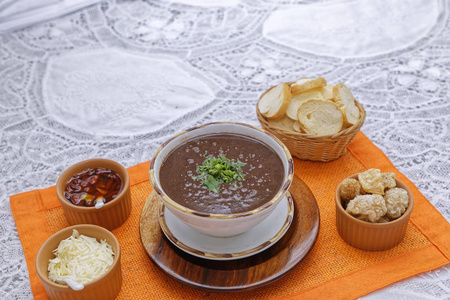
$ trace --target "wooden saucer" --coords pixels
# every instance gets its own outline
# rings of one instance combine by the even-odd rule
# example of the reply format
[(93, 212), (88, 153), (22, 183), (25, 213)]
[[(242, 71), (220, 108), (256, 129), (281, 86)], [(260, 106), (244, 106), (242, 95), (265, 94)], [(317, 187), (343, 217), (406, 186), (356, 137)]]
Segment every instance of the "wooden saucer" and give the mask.
[(160, 228), (159, 219), (160, 200), (154, 192), (150, 194), (142, 210), (140, 221), (140, 235), (142, 244), (153, 263), (165, 273), (176, 280), (194, 287), (214, 291), (235, 291), (251, 289), (271, 283), (285, 275), (301, 262), (313, 246), (318, 234), (320, 217), (317, 203), (314, 196), (306, 184), (295, 175), (290, 190), (294, 200), (294, 219), (288, 231), (276, 244), (264, 251), (249, 257), (230, 261), (214, 261), (193, 256), (175, 247), (164, 235)]

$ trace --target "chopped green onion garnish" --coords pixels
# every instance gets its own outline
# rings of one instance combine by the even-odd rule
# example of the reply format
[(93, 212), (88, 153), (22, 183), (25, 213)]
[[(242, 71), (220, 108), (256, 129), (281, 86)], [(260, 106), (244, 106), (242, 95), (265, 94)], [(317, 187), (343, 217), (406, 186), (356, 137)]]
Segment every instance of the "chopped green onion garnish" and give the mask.
[[(201, 184), (205, 186), (210, 190), (216, 193), (219, 193), (219, 186), (224, 183), (229, 184), (233, 183), (233, 187), (237, 190), (238, 186), (235, 181), (241, 181), (243, 178), (243, 172), (241, 167), (245, 166), (247, 164), (238, 160), (236, 161), (233, 159), (231, 160), (220, 154), (217, 158), (212, 156), (208, 157), (203, 161), (202, 165), (197, 166), (196, 171), (199, 175), (197, 176), (192, 176), (192, 179), (197, 180), (202, 180)], [(206, 151), (204, 155), (206, 157)]]

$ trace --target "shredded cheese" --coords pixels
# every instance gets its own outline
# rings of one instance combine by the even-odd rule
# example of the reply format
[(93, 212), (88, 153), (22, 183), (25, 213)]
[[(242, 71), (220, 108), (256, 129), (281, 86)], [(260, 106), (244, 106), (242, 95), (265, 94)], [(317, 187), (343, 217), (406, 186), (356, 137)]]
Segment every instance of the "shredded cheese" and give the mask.
[(73, 230), (72, 236), (60, 242), (58, 248), (54, 250), (55, 258), (49, 260), (48, 269), (48, 278), (53, 281), (59, 283), (61, 279), (70, 279), (78, 283), (85, 284), (90, 282), (99, 277), (109, 270), (114, 260), (114, 253), (112, 247), (104, 240), (98, 241), (94, 238), (79, 234), (78, 230)]

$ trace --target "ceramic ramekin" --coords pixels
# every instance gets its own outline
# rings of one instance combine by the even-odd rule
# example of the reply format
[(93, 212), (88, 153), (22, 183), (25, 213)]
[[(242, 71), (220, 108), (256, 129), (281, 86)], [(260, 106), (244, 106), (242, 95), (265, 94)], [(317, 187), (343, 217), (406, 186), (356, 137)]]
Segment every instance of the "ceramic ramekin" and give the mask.
[[(132, 203), (131, 205), (130, 181), (128, 172), (122, 165), (114, 161), (106, 159), (100, 159), (99, 158), (82, 161), (66, 169), (60, 176), (56, 184), (56, 194), (63, 208), (66, 219), (70, 225), (81, 224), (93, 224), (101, 226), (111, 230), (121, 226), (128, 218), (131, 212)], [(100, 167), (110, 169), (118, 174), (121, 178), (123, 182), (123, 188), (119, 195), (99, 209), (92, 207), (78, 206), (74, 205), (64, 198), (64, 191), (68, 182), (72, 176), (89, 168), (93, 169)]]
[[(267, 132), (252, 126), (245, 124), (229, 122), (220, 122), (216, 123), (211, 123), (186, 130), (176, 135), (164, 143), (156, 152), (151, 162), (149, 173), (150, 181), (154, 189), (158, 196), (164, 204), (172, 213), (186, 224), (199, 231), (214, 236), (233, 236), (244, 232), (256, 225), (266, 218), (274, 209), (288, 190), (292, 182), (294, 171), (293, 161), (289, 151), (283, 143), (278, 138)], [(281, 159), (284, 170), (284, 174), (283, 183), (277, 193), (272, 199), (261, 206), (253, 210), (245, 212), (229, 214), (217, 214), (201, 212), (192, 210), (181, 205), (168, 197), (161, 186), (159, 176), (159, 170), (165, 158), (172, 150), (185, 141), (201, 136), (215, 133), (233, 133), (251, 137), (264, 143), (273, 149)]]
[[(35, 260), (35, 266), (36, 272), (40, 280), (43, 284), (48, 296), (52, 300), (82, 300), (86, 299), (107, 300), (115, 299), (120, 291), (122, 283), (121, 258), (121, 254), (119, 242), (111, 232), (104, 228), (94, 225), (84, 224), (68, 227), (54, 234), (46, 240), (39, 250)], [(89, 283), (84, 285), (84, 289), (76, 291), (67, 286), (58, 284), (48, 279), (48, 266), (49, 260), (55, 257), (52, 251), (56, 249), (61, 241), (71, 236), (73, 232), (74, 228), (81, 234), (95, 238), (99, 241), (103, 239), (111, 246), (115, 254), (113, 264), (109, 270), (100, 277)]]
[[(409, 199), (409, 205), (404, 214), (396, 220), (385, 223), (371, 223), (360, 220), (352, 216), (344, 210), (340, 195), (341, 183), (337, 188), (335, 196), (336, 212), (336, 224), (339, 235), (348, 243), (353, 246), (364, 250), (375, 251), (387, 250), (395, 246), (401, 242), (405, 235), (412, 210), (413, 210), (414, 202), (413, 196), (409, 188), (404, 183), (397, 179), (396, 178), (397, 187), (401, 188), (407, 191)], [(358, 173), (347, 178), (358, 179)]]

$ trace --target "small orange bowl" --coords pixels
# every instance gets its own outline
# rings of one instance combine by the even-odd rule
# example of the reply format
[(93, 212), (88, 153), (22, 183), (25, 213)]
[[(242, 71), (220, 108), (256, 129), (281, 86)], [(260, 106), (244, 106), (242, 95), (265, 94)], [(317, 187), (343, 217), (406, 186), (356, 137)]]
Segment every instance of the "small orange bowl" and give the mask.
[[(66, 219), (70, 225), (83, 224), (91, 224), (98, 225), (110, 230), (120, 227), (130, 216), (132, 204), (131, 205), (130, 179), (127, 170), (120, 164), (114, 161), (106, 159), (90, 159), (78, 163), (65, 170), (60, 176), (56, 184), (56, 194), (63, 208)], [(64, 194), (65, 189), (70, 179), (76, 174), (86, 170), (89, 168), (106, 168), (112, 170), (121, 177), (123, 186), (122, 191), (118, 194), (116, 198), (106, 203), (102, 208), (98, 209), (94, 207), (76, 206), (65, 199)]]
[[(342, 201), (340, 195), (341, 183), (337, 188), (335, 196), (336, 212), (336, 224), (339, 235), (348, 243), (353, 246), (364, 250), (375, 251), (380, 251), (389, 249), (395, 246), (401, 242), (405, 235), (410, 217), (414, 204), (413, 196), (409, 188), (404, 183), (397, 179), (396, 180), (397, 187), (401, 188), (407, 191), (409, 199), (409, 204), (404, 214), (397, 219), (386, 223), (371, 223), (360, 220), (347, 213), (342, 205)], [(358, 179), (358, 173), (347, 178)]]
[[(115, 299), (121, 288), (122, 282), (121, 259), (121, 254), (119, 242), (111, 232), (104, 228), (94, 225), (85, 224), (68, 227), (54, 234), (46, 240), (37, 253), (35, 261), (35, 267), (38, 277), (43, 284), (49, 298), (53, 300), (74, 300), (91, 299), (102, 300)], [(103, 238), (111, 246), (115, 254), (113, 263), (110, 269), (100, 277), (89, 283), (84, 285), (84, 289), (76, 291), (67, 286), (56, 283), (48, 279), (48, 266), (49, 260), (54, 258), (53, 250), (56, 249), (61, 241), (71, 236), (73, 232), (74, 228), (81, 234), (95, 238), (99, 241)]]

